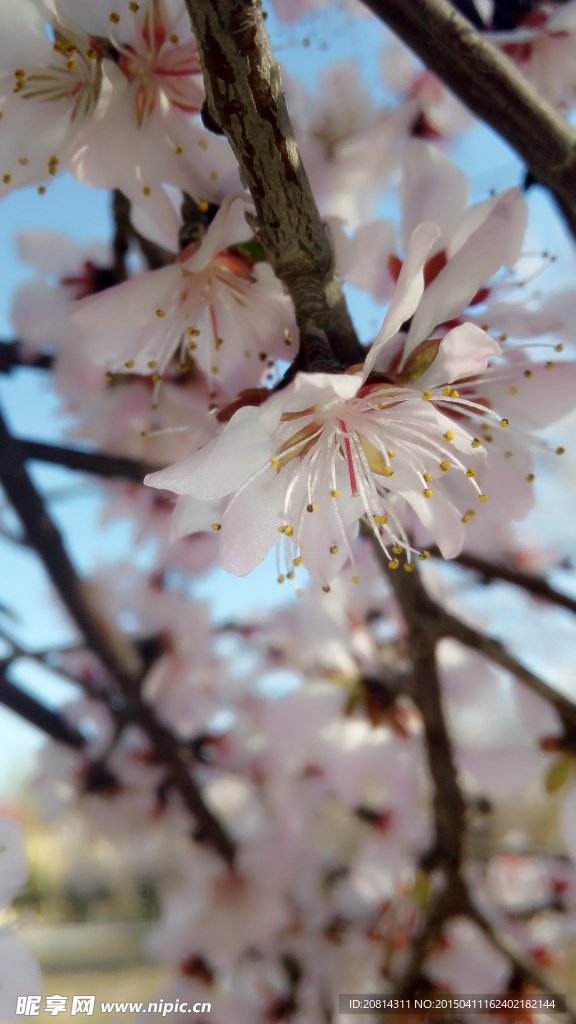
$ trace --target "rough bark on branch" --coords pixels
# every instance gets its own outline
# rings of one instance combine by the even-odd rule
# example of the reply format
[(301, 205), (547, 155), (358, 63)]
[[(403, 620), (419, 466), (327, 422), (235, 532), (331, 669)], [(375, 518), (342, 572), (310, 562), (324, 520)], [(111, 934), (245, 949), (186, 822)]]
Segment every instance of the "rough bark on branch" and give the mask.
[(252, 195), (263, 245), (277, 276), (284, 282), (294, 302), (298, 326), (303, 334), (325, 333), (336, 363), (348, 366), (364, 360), (365, 353), (358, 341), (335, 269), (333, 248), (328, 231), (320, 217), (296, 143), (282, 90), (279, 71), (262, 18), (261, 0), (186, 0), (202, 61), (209, 114), (225, 133), (239, 162), (243, 180)]
[(543, 98), (508, 58), (477, 31), (465, 17), (446, 0), (362, 0), (366, 5), (397, 34), (474, 114), (493, 128), (516, 152), (539, 182), (551, 190), (572, 231), (576, 236), (576, 129)]

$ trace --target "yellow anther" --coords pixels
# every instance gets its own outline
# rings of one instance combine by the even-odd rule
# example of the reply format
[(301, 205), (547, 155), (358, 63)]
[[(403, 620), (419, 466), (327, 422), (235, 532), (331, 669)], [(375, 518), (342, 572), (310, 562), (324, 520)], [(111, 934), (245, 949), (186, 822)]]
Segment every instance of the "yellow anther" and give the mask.
[(377, 410), (382, 410), (383, 406), (383, 404), (382, 402), (378, 402), (377, 405)]
[(295, 573), (291, 570), (287, 572), (287, 579), (289, 579), (291, 580), (295, 578)]
[(545, 363), (545, 367), (546, 369), (550, 369), (554, 368), (554, 362), (552, 361), (548, 361)]
[(293, 528), (290, 526), (286, 526), (284, 530), (285, 535), (289, 537), (293, 536)]
[(171, 33), (169, 37), (169, 41), (173, 43), (174, 45), (178, 45), (180, 41), (178, 35), (175, 33)]
[(136, 0), (130, 0), (129, 5), (128, 3), (129, 10), (135, 13), (139, 10), (139, 4), (134, 1)]
[(217, 335), (214, 339), (214, 343), (216, 348), (218, 349), (222, 346), (223, 342), (222, 338), (218, 336)]
[(109, 17), (110, 22), (114, 24), (118, 24), (120, 20), (120, 14), (116, 12), (112, 11)]
[(500, 422), (500, 426), (504, 428), (508, 427), (510, 424), (510, 420), (506, 418), (503, 418)]
[(306, 506), (306, 511), (310, 513), (316, 511), (317, 507), (316, 503), (311, 503)]
[(426, 560), (429, 556), (430, 552), (425, 549), (419, 554), (418, 558), (422, 561)]
[(386, 477), (391, 477), (395, 475), (395, 471), (390, 468), (392, 467), (386, 466), (382, 469), (382, 474)]
[(210, 179), (214, 181), (217, 180), (218, 176), (218, 172), (216, 170), (212, 170), (209, 174)]
[(523, 373), (524, 378), (529, 379), (533, 376), (533, 371), (529, 370), (525, 370)]
[(69, 70), (74, 70), (76, 67), (76, 61), (72, 59), (70, 59), (65, 62), (65, 67)]
[(151, 379), (153, 383), (159, 383), (161, 382), (163, 378), (161, 374), (155, 373), (151, 375)]
[(445, 386), (447, 387), (444, 387), (442, 392), (444, 396), (450, 397), (451, 393), (452, 390), (450, 386)]
[(107, 381), (111, 381), (113, 379), (113, 375), (111, 371), (108, 370), (107, 372), (106, 370), (104, 376)]
[(142, 192), (145, 197), (149, 196), (151, 192), (151, 188), (148, 186), (143, 186), (142, 188)]
[(213, 523), (211, 525), (211, 529), (215, 531), (219, 531), (221, 528), (221, 524)]
[(557, 352), (561, 352), (564, 350), (564, 346), (561, 344), (557, 344), (554, 350)]
[(209, 209), (209, 203), (205, 200), (199, 200), (197, 204), (197, 207), (199, 211), (204, 213), (208, 211)]
[(459, 392), (455, 389), (451, 389), (450, 396), (454, 398), (458, 398), (459, 396)]
[(214, 364), (211, 368), (211, 372), (214, 374), (218, 374), (220, 371), (220, 370), (219, 366), (215, 365)]
[(514, 385), (511, 385), (508, 390), (509, 394), (514, 396), (514, 395), (518, 394), (518, 387)]
[(431, 399), (432, 395), (432, 391), (429, 389), (424, 389), (422, 393), (422, 396), (423, 400), (429, 401)]
[(374, 522), (378, 524), (379, 525), (383, 525), (387, 524), (388, 520), (388, 517), (383, 515), (379, 515), (381, 516), (374, 516), (373, 518)]
[(198, 145), (204, 150), (206, 150), (208, 146), (208, 141), (204, 138), (200, 138), (198, 141)]
[(406, 562), (405, 564), (404, 562), (404, 570), (407, 572), (412, 572), (414, 567), (412, 563), (410, 563)]
[(293, 560), (293, 564), (297, 566), (301, 565), (303, 563), (303, 559), (302, 556), (298, 556)]
[(18, 159), (18, 163), (22, 166), (27, 166), (27, 165), (29, 161), (27, 157), (21, 157)]
[(476, 475), (476, 470), (474, 467), (470, 467), (466, 472), (466, 476), (470, 478), (475, 477)]
[(134, 367), (135, 363), (136, 362), (132, 359), (130, 359), (125, 363), (125, 367), (130, 369)]
[(351, 576), (351, 582), (354, 584), (359, 584), (361, 581), (361, 577), (357, 576), (353, 576), (352, 578)]
[(554, 452), (558, 455), (561, 455), (565, 453), (565, 448), (562, 446), (556, 448), (556, 452)]
[(193, 351), (197, 349), (198, 346), (197, 346), (196, 342), (190, 341), (188, 345), (189, 350)]
[(43, 185), (42, 185), (37, 188), (38, 195), (44, 195), (46, 192), (46, 187)]
[(506, 341), (508, 337), (507, 332), (506, 334), (505, 332), (501, 334), (499, 338), (500, 341)]
[(444, 460), (439, 465), (439, 469), (443, 471), (448, 471), (450, 467), (450, 463), (449, 462)]
[(396, 453), (395, 452), (393, 449), (388, 449), (387, 455), (388, 453), (389, 458), (394, 458)]
[(283, 583), (285, 579), (285, 575), (281, 574), (277, 577), (277, 582), (279, 583)]
[(279, 464), (279, 461), (277, 457), (271, 455), (270, 459), (270, 463), (273, 468), (277, 468)]
[(491, 443), (493, 442), (493, 437), (491, 434), (487, 434), (484, 439), (486, 442)]
[(402, 548), (401, 546), (395, 545), (397, 546), (393, 546), (392, 550), (394, 553), (395, 554), (401, 554), (403, 549)]
[(19, 68), (14, 71), (15, 78), (24, 78), (25, 76), (25, 70), (20, 68)]
[(487, 423), (483, 423), (482, 426), (482, 430), (486, 432), (489, 431), (490, 428), (488, 424)]
[(536, 476), (532, 473), (528, 473), (526, 477), (527, 482), (531, 483), (534, 481), (535, 477)]
[(423, 474), (424, 480), (428, 481), (429, 482), (433, 479), (432, 474), (428, 472), (427, 472)]
[(443, 435), (443, 439), (446, 441), (451, 441), (453, 440), (455, 436), (453, 432), (449, 430)]
[(488, 501), (488, 495), (486, 494), (480, 494), (479, 496), (479, 500), (482, 502), (484, 502)]
[(180, 155), (184, 152), (184, 148), (182, 144), (177, 144), (175, 148), (175, 154)]
[(330, 496), (334, 498), (341, 496), (341, 491), (337, 489), (334, 489), (329, 491), (329, 496)]
[(322, 586), (322, 591), (325, 593), (329, 593), (331, 588), (330, 587), (328, 584)]
[(293, 343), (293, 339), (291, 335), (287, 334), (284, 339), (286, 345), (291, 346)]
[(398, 559), (392, 559), (388, 564), (389, 568), (393, 570), (398, 568), (399, 563)]
[(166, 314), (166, 312), (165, 311), (161, 309), (157, 309), (156, 312), (156, 316), (160, 318), (164, 317)]
[(152, 369), (156, 368), (157, 364), (157, 361), (153, 360), (150, 360), (147, 364), (148, 368)]
[(10, 183), (12, 179), (10, 174), (4, 174), (2, 178), (2, 180), (4, 184), (8, 184)]
[(337, 554), (338, 552), (338, 546), (336, 545), (334, 545), (330, 547), (330, 553), (333, 554)]
[(187, 329), (187, 333), (191, 336), (195, 337), (200, 335), (200, 330), (199, 330), (195, 328), (190, 326)]
[(422, 493), (425, 498), (431, 498), (433, 495), (433, 491), (428, 488), (425, 488)]
[(267, 357), (267, 353), (263, 352), (259, 352), (258, 355), (258, 359), (263, 362), (266, 361)]

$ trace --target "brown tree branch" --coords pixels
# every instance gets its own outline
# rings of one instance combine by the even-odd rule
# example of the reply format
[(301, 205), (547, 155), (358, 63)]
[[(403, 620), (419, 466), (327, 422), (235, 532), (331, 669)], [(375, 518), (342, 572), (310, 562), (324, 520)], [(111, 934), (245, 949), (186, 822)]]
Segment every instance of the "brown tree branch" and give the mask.
[(413, 667), (411, 695), (422, 717), (429, 769), (433, 785), (433, 808), (436, 834), (433, 846), (421, 859), (422, 868), (432, 872), (432, 892), (426, 909), (412, 939), (409, 957), (399, 980), (399, 992), (407, 996), (415, 992), (422, 983), (426, 957), (434, 940), (449, 919), (459, 916), (466, 917), (478, 925), (495, 947), (505, 954), (522, 979), (537, 985), (543, 992), (554, 993), (555, 988), (547, 977), (511, 937), (492, 926), (473, 903), (462, 873), (467, 822), (465, 804), (458, 780), (451, 742), (442, 707), (441, 689), (436, 657), (437, 642), (448, 635), (484, 653), (566, 711), (576, 720), (576, 706), (563, 698), (517, 662), (498, 641), (484, 637), (449, 614), (426, 591), (416, 565), (408, 572), (390, 569), (387, 557), (367, 526), (361, 531), (371, 538), (375, 555), (387, 577), (402, 614), (407, 630), (407, 652)]
[(81, 733), (61, 715), (47, 708), (40, 702), (22, 690), (8, 679), (3, 668), (0, 668), (0, 703), (55, 740), (80, 751), (85, 745), (85, 740)]
[[(315, 339), (321, 349), (328, 341), (334, 362), (330, 368), (335, 370), (364, 360), (365, 353), (357, 338), (335, 270), (333, 247), (328, 231), (321, 219), (298, 151), (281, 86), (280, 75), (263, 22), (261, 0), (186, 0), (202, 61), (209, 116), (226, 134), (239, 162), (242, 179), (252, 194), (262, 242), (276, 274), (285, 284), (294, 302), (297, 321), (302, 336)], [(306, 369), (316, 369), (316, 364), (307, 359)]]
[(525, 163), (536, 180), (551, 190), (572, 231), (576, 236), (576, 130), (535, 89), (508, 58), (477, 31), (465, 17), (446, 0), (362, 0), (366, 5), (399, 36), (474, 114), (493, 128), (516, 152)]
[(127, 457), (109, 455), (105, 453), (87, 451), (68, 447), (30, 440), (18, 439), (18, 443), (25, 460), (45, 462), (83, 471), (103, 478), (125, 478), (139, 482), (143, 481), (145, 475), (158, 467), (149, 466)]
[(501, 641), (483, 634), (446, 612), (443, 617), (442, 631), (444, 636), (453, 638), (471, 649), (475, 650), (486, 658), (510, 673), (555, 707), (563, 720), (574, 728), (576, 724), (576, 704), (530, 670), (515, 658)]
[(30, 545), (38, 554), (68, 612), (89, 645), (109, 671), (120, 687), (132, 720), (138, 723), (148, 735), (159, 758), (168, 765), (170, 780), (195, 818), (198, 826), (197, 838), (210, 843), (228, 865), (232, 865), (235, 857), (235, 845), (203, 800), (201, 792), (189, 769), (189, 751), (159, 722), (140, 696), (140, 683), (145, 668), (134, 645), (106, 619), (87, 584), (78, 576), (68, 556), (59, 532), (47, 512), (42, 499), (26, 470), (23, 452), (0, 414), (0, 483), (20, 519)]
[[(576, 614), (576, 600), (552, 587), (544, 578), (536, 574), (526, 573), (511, 566), (491, 562), (479, 556), (463, 551), (451, 561), (480, 574), (485, 582), (500, 580), (516, 586), (526, 591), (536, 597), (565, 608)], [(430, 549), (430, 554), (438, 558), (442, 557), (437, 547)]]
[(54, 360), (53, 356), (48, 354), (31, 352), (27, 353), (24, 345), (20, 340), (16, 339), (11, 341), (4, 341), (0, 342), (0, 373), (9, 374), (14, 368), (23, 367), (41, 369), (51, 369), (54, 364)]
[(78, 576), (69, 559), (59, 532), (47, 513), (42, 499), (25, 468), (23, 451), (12, 436), (0, 413), (0, 483), (21, 521), (29, 544), (39, 555), (60, 597), (83, 636), (114, 677), (131, 687), (138, 683), (142, 670), (141, 661), (133, 645), (106, 620), (97, 604), (89, 587)]

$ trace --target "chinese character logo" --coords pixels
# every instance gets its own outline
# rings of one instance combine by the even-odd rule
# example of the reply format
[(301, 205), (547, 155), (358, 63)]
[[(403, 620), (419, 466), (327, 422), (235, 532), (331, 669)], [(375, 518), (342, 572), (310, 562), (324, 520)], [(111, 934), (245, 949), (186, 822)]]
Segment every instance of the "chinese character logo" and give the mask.
[(82, 1013), (88, 1016), (93, 1014), (95, 1002), (95, 996), (78, 996), (74, 995), (72, 1001), (71, 1015), (74, 1015), (78, 1013)]
[(47, 1013), (54, 1016), (66, 1010), (67, 998), (66, 996), (54, 995), (55, 996), (46, 997), (45, 1004), (45, 1009)]
[(24, 996), (18, 996), (17, 1000), (16, 1015), (38, 1016), (40, 1012), (41, 996)]

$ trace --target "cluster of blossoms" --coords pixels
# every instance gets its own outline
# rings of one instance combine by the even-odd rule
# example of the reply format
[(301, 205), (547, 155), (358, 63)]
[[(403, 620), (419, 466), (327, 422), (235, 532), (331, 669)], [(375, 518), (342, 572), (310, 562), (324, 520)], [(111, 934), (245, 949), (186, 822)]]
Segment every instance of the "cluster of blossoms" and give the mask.
[[(68, 438), (118, 460), (119, 478), (102, 484), (102, 519), (131, 522), (135, 556), (94, 572), (89, 593), (143, 657), (139, 718), (93, 651), (81, 645), (53, 654), (49, 668), (80, 684), (84, 696), (67, 704), (62, 715), (84, 738), (81, 751), (53, 741), (43, 749), (34, 786), (39, 810), (55, 827), (71, 819), (86, 837), (107, 836), (128, 862), (154, 878), (160, 895), (160, 915), (146, 939), (147, 954), (174, 969), (163, 1002), (209, 1002), (215, 1024), (335, 1021), (338, 992), (393, 991), (410, 962), (411, 944), (443, 882), (428, 860), (436, 833), (425, 756), (427, 724), (415, 698), (407, 633), (380, 565), (404, 580), (433, 554), (448, 558), (488, 551), (533, 568), (547, 568), (563, 553), (557, 537), (540, 546), (514, 526), (534, 508), (536, 473), (552, 478), (560, 446), (548, 428), (576, 407), (572, 288), (545, 300), (530, 287), (534, 266), (548, 261), (527, 252), (528, 200), (517, 186), (472, 199), (470, 182), (447, 152), (472, 119), (453, 96), (394, 41), (383, 50), (382, 75), (390, 105), (372, 103), (356, 65), (345, 61), (326, 69), (314, 94), (286, 72), (284, 84), (300, 152), (335, 252), (339, 278), (356, 303), (376, 304), (380, 320), (347, 364), (308, 370), (292, 301), (263, 247), (253, 202), (227, 140), (208, 129), (200, 61), (184, 0), (2, 0), (4, 63), (0, 80), (0, 189), (38, 188), (66, 170), (84, 185), (115, 190), (115, 241), (82, 246), (60, 233), (27, 230), (17, 240), (19, 257), (35, 272), (15, 293), (11, 318), (26, 360), (49, 359)], [(443, 639), (437, 650), (440, 682), (466, 814), (466, 880), (488, 926), (457, 916), (435, 937), (423, 958), (418, 985), (451, 992), (502, 992), (528, 984), (488, 933), (505, 931), (539, 965), (560, 970), (576, 928), (576, 772), (564, 722), (550, 704), (454, 641)], [(487, 32), (558, 107), (572, 103), (575, 3), (520, 3), (507, 23), (497, 0), (478, 6)], [(197, 578), (217, 566), (240, 577), (250, 574), (275, 549), (269, 580), (285, 584), (287, 604), (215, 626), (209, 606), (192, 597)], [(220, 822), (236, 852), (219, 858), (200, 829), (191, 841), (191, 809), (148, 725), (150, 717), (173, 747), (207, 809)], [(40, 989), (36, 968), (10, 931), (0, 931), (0, 1000)], [(0, 821), (0, 892), (5, 906), (24, 878), (18, 837)], [(452, 611), (463, 596), (449, 587), (451, 571), (430, 562), (422, 569), (427, 588)], [(325, 4), (323, 0), (274, 0), (276, 16), (289, 22)], [(465, 618), (492, 627), (490, 613), (468, 601)], [(351, 19), (362, 12), (353, 0), (345, 6)], [(396, 199), (394, 218), (378, 216)]]

